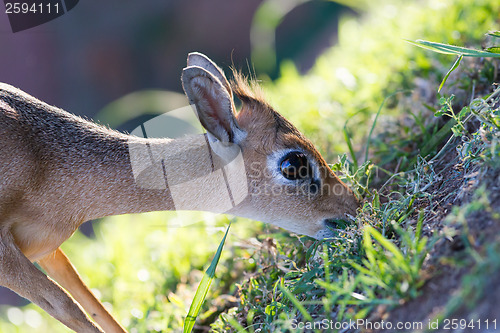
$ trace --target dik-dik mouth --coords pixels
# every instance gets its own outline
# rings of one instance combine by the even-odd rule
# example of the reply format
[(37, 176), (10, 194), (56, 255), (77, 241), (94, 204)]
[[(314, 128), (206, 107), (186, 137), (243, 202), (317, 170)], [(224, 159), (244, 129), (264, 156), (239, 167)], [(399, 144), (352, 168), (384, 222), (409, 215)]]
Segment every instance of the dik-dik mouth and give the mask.
[(338, 218), (331, 218), (327, 219), (324, 219), (323, 222), (324, 228), (317, 232), (314, 238), (318, 239), (319, 240), (327, 238), (331, 238), (335, 236), (337, 230), (341, 230), (345, 228), (349, 223), (347, 217), (346, 219)]
[(323, 222), (324, 226), (329, 228), (332, 229), (337, 229), (338, 225), (337, 223), (338, 219), (325, 219)]
[(342, 229), (346, 227), (349, 223), (348, 219), (346, 218), (329, 218), (331, 219), (326, 219), (323, 221), (323, 225), (328, 228), (333, 229), (337, 229), (341, 228)]

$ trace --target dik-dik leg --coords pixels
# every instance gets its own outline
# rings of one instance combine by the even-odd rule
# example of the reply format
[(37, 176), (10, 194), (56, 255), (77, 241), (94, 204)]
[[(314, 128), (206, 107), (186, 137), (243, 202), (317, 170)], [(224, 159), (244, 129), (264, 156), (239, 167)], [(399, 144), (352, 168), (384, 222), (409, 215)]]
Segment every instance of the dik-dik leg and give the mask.
[(75, 299), (100, 326), (107, 333), (126, 333), (126, 331), (112, 316), (104, 307), (100, 301), (96, 298), (81, 279), (78, 273), (67, 257), (59, 247), (56, 251), (39, 261), (39, 264), (45, 269), (48, 274), (72, 295)]
[(71, 297), (42, 272), (33, 265), (24, 255), (15, 243), (12, 234), (7, 230), (0, 230), (0, 285), (4, 286), (16, 292), (21, 296), (26, 298), (39, 306), (52, 316), (73, 330), (79, 333), (90, 333), (103, 332), (93, 324)]

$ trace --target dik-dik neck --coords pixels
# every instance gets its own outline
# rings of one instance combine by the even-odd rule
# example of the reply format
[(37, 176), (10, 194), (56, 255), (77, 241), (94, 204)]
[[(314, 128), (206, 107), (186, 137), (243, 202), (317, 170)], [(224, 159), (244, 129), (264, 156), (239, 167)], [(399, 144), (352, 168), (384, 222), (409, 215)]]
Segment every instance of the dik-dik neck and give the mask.
[[(205, 135), (196, 135), (173, 140), (169, 139), (147, 139), (122, 135), (103, 137), (99, 143), (99, 150), (98, 154), (89, 152), (90, 163), (82, 164), (79, 172), (74, 175), (84, 184), (80, 196), (87, 205), (85, 219), (92, 219), (112, 215), (168, 210), (199, 210), (217, 212), (224, 212), (234, 206), (231, 190), (227, 188), (228, 174), (222, 167), (223, 163), (210, 147)], [(244, 173), (239, 181), (247, 182)]]
[(27, 195), (42, 215), (46, 215), (50, 218), (72, 218), (76, 223), (105, 216), (164, 210), (199, 210), (222, 212), (232, 209), (247, 195), (246, 178), (242, 158), (238, 158), (228, 166), (221, 162), (221, 158), (210, 149), (206, 135), (195, 135), (173, 140), (167, 139), (145, 139), (113, 131), (46, 104), (13, 87), (0, 85), (0, 99), (13, 111), (12, 129), (20, 133), (26, 133), (22, 143), (27, 148), (27, 168), (33, 171)]

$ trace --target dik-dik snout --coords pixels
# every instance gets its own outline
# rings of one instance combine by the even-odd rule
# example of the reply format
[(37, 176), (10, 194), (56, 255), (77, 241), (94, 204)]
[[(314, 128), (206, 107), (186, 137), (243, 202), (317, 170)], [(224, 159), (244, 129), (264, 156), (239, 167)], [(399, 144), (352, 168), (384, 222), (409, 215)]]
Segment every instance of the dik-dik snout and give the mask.
[(265, 156), (268, 174), (261, 175), (257, 168), (253, 168), (249, 177), (251, 181), (251, 199), (254, 212), (263, 212), (260, 220), (268, 222), (299, 234), (303, 234), (317, 239), (321, 239), (333, 236), (332, 228), (337, 228), (336, 222), (338, 219), (349, 221), (355, 216), (358, 205), (358, 200), (350, 189), (341, 181), (335, 175), (324, 161), (317, 155), (313, 154), (309, 147), (307, 151), (301, 148), (285, 149)]

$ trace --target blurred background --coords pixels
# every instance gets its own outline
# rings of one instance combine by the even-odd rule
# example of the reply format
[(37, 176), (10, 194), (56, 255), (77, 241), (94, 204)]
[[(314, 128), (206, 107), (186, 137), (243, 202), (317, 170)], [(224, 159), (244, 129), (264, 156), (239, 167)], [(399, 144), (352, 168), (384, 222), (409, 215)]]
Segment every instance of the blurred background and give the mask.
[[(414, 77), (429, 78), (446, 71), (454, 60), (440, 55), (428, 54), (405, 43), (404, 39), (426, 39), (452, 44), (483, 43), (484, 33), (498, 25), (498, 2), (481, 0), (472, 3), (468, 0), (370, 1), (264, 0), (233, 1), (173, 0), (121, 1), (112, 0), (104, 2), (83, 1), (62, 17), (38, 27), (12, 34), (6, 14), (0, 12), (0, 81), (13, 85), (48, 103), (128, 132), (155, 114), (188, 104), (181, 94), (180, 74), (189, 52), (196, 51), (206, 54), (228, 73), (231, 66), (257, 77), (273, 105), (313, 140), (329, 163), (336, 163), (338, 155), (348, 151), (342, 132), (348, 119), (356, 152), (361, 145), (369, 122), (386, 96), (401, 89), (414, 89), (420, 97), (432, 99), (437, 88), (428, 82), (415, 81)], [(168, 229), (169, 212), (107, 218), (105, 223), (86, 224), (63, 247), (83, 277), (124, 325), (135, 328), (135, 332), (179, 330), (203, 270), (207, 267), (230, 217), (199, 214), (200, 223), (186, 228)], [(258, 223), (246, 221), (233, 225), (221, 262), (213, 296), (202, 319), (208, 323), (234, 304), (235, 283), (255, 266), (255, 251), (265, 246), (268, 235), (291, 239), (300, 251), (302, 244), (295, 235)], [(6, 289), (0, 289), (0, 332), (68, 332), (66, 328), (32, 305), (17, 307), (28, 303)], [(145, 99), (151, 92), (162, 94), (169, 102), (153, 106)], [(403, 112), (412, 103), (410, 97), (405, 105), (388, 105), (387, 117)], [(406, 127), (409, 132), (413, 130), (410, 122)]]
[(0, 15), (0, 25), (2, 48), (0, 55), (0, 72), (2, 80), (20, 88), (41, 99), (75, 113), (92, 117), (107, 104), (129, 93), (149, 89), (159, 89), (181, 92), (180, 73), (185, 64), (187, 53), (194, 51), (205, 53), (218, 64), (226, 68), (233, 65), (246, 71), (254, 66), (255, 61), (251, 57), (253, 44), (259, 65), (254, 69), (259, 73), (276, 79), (278, 64), (285, 59), (293, 59), (301, 71), (305, 71), (313, 65), (317, 55), (327, 47), (335, 43), (339, 14), (344, 7), (333, 2), (316, 1), (270, 1), (263, 9), (261, 0), (233, 2), (218, 0), (213, 1), (149, 0), (139, 5), (132, 1), (108, 1), (104, 3), (91, 3), (82, 1), (71, 11), (55, 20), (34, 28), (13, 34), (10, 30), (7, 14)]

